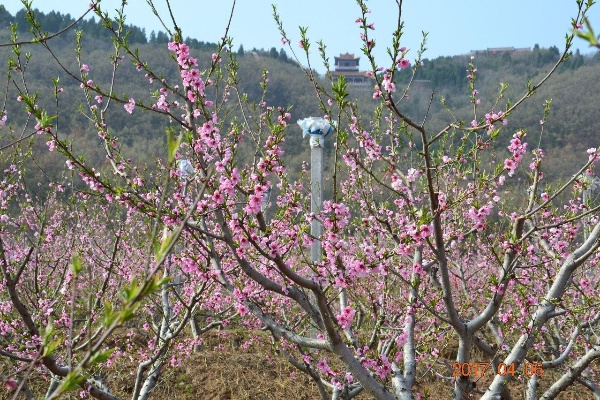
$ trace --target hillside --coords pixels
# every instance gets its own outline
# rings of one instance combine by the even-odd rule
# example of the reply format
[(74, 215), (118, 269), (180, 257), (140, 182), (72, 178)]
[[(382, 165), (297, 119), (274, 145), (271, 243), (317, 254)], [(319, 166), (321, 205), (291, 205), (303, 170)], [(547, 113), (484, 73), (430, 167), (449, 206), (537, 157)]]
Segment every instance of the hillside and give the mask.
[[(584, 57), (577, 53), (568, 60), (534, 98), (509, 117), (509, 129), (526, 129), (530, 143), (539, 143), (546, 151), (550, 177), (558, 178), (569, 176), (573, 171), (568, 167), (586, 148), (596, 147), (598, 123), (595, 117), (600, 101), (600, 83), (596, 78), (600, 73), (600, 57)], [(290, 107), (292, 121), (311, 115), (321, 115), (315, 93), (304, 73), (287, 55), (284, 49), (246, 50), (241, 46), (234, 54), (239, 67), (236, 79), (240, 96), (246, 96), (252, 102), (260, 102), (262, 93), (261, 78), (263, 71), (268, 71), (267, 105), (275, 107)], [(426, 126), (432, 134), (457, 119), (467, 123), (473, 119), (466, 69), (470, 61), (470, 55), (425, 59), (415, 78), (428, 84), (411, 89), (408, 100), (401, 103), (402, 110), (417, 121), (423, 120), (428, 109)], [(27, 64), (28, 86), (38, 92), (41, 105), (54, 107), (59, 115), (57, 126), (64, 136), (73, 139), (73, 146), (86, 157), (98, 161), (102, 154), (94, 151), (95, 133), (84, 112), (72, 112), (86, 109), (84, 98), (78, 82), (60, 69), (49, 52), (29, 44), (21, 49), (34, 55)], [(476, 85), (482, 102), (479, 107), (478, 118), (492, 109), (503, 110), (508, 102), (514, 102), (525, 93), (527, 82), (536, 83), (559, 57), (558, 48), (543, 49), (536, 46), (532, 51), (518, 54), (476, 54), (475, 61), (478, 71)], [(118, 134), (129, 156), (143, 164), (164, 154), (164, 122), (153, 113), (138, 112), (128, 115), (119, 104), (111, 109), (110, 128)], [(92, 20), (85, 20), (77, 28), (83, 31), (81, 60), (92, 67), (90, 75), (98, 85), (107, 86), (111, 78), (110, 56), (113, 50), (104, 28)], [(129, 40), (150, 67), (168, 79), (175, 80), (177, 72), (166, 47), (169, 38), (163, 33), (147, 32), (134, 26), (126, 26), (131, 32)], [(117, 71), (115, 85), (120, 96), (149, 102), (152, 87), (130, 62), (124, 62)], [(67, 67), (76, 70), (76, 55), (73, 49), (75, 33), (72, 29), (64, 35), (48, 42), (51, 48)], [(30, 172), (35, 181), (56, 177), (63, 167), (57, 167), (54, 155), (42, 150), (37, 157), (39, 168), (32, 168)], [(285, 144), (288, 165), (299, 165), (307, 156), (298, 129), (291, 127)], [(23, 38), (27, 36), (25, 18), (22, 11), (13, 17), (3, 9), (0, 13), (0, 40), (5, 43), (10, 39), (9, 24), (16, 23)], [(188, 43), (201, 65), (207, 66), (217, 45), (188, 38)], [(51, 32), (62, 29), (73, 21), (72, 17), (53, 13), (46, 15), (39, 13), (38, 17), (45, 29)], [(351, 97), (363, 112), (374, 108), (370, 91), (355, 91), (350, 87)], [(15, 112), (15, 102), (7, 101), (6, 106), (10, 124), (18, 131), (24, 126), (25, 120)], [(552, 108), (541, 138), (539, 122), (543, 115), (544, 102), (552, 98)], [(64, 89), (56, 106), (52, 94), (54, 90), (53, 78), (58, 78), (59, 86)], [(0, 59), (5, 66), (11, 54), (10, 48), (5, 47), (0, 50)], [(410, 80), (410, 71), (402, 71), (397, 80), (398, 87)], [(501, 81), (507, 84), (503, 99), (495, 104)], [(18, 94), (13, 85), (9, 85), (8, 99), (14, 99)], [(35, 147), (45, 150), (45, 143), (41, 139)], [(323, 76), (320, 83), (326, 88), (331, 86)], [(442, 103), (441, 99), (452, 109), (452, 115)], [(433, 101), (429, 109), (429, 101), (433, 92)], [(239, 116), (235, 108), (231, 117)], [(2, 144), (11, 139), (4, 137)]]

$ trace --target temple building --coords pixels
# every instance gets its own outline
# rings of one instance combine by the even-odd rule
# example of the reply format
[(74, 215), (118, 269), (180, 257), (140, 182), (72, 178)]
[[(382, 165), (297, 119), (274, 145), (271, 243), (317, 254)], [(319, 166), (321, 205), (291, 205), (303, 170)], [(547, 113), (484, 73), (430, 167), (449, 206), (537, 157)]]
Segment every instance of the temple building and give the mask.
[(359, 69), (359, 63), (360, 57), (355, 57), (354, 54), (345, 53), (335, 57), (335, 70), (330, 72), (335, 81), (340, 75), (345, 77), (345, 80), (348, 85), (364, 85), (368, 86), (373, 84), (372, 78), (366, 76), (364, 70), (362, 73)]
[(531, 48), (526, 48), (504, 47), (498, 47), (496, 48), (488, 48), (485, 50), (471, 50), (470, 55), (483, 54), (492, 54), (497, 55), (508, 54), (531, 53)]

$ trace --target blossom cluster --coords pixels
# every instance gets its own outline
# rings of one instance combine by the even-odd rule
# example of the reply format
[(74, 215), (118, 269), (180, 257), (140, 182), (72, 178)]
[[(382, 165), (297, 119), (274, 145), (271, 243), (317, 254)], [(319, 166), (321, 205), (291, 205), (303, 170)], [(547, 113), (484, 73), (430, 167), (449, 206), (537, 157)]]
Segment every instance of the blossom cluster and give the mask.
[(348, 306), (342, 309), (340, 314), (336, 315), (336, 318), (339, 325), (344, 329), (349, 329), (352, 323), (353, 319), (355, 315), (355, 310)]
[(467, 214), (470, 218), (473, 223), (473, 229), (480, 231), (484, 229), (486, 220), (490, 214), (493, 208), (493, 202), (488, 202), (488, 203), (479, 208), (471, 206), (467, 212)]
[(527, 147), (527, 143), (522, 141), (522, 140), (526, 135), (525, 131), (519, 131), (514, 134), (507, 149), (512, 153), (512, 158), (507, 158), (504, 162), (504, 167), (508, 172), (508, 176), (513, 176), (516, 169), (519, 165), (523, 157), (526, 152)]

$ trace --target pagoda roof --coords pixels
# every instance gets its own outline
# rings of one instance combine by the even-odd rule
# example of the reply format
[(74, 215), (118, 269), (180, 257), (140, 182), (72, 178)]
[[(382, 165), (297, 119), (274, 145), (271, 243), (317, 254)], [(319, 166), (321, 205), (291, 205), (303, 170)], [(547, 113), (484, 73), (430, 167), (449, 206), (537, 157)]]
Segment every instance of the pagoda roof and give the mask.
[(339, 57), (335, 57), (335, 58), (344, 59), (358, 59), (361, 57), (355, 57), (355, 55), (353, 54), (347, 53), (343, 53), (345, 54), (340, 54)]

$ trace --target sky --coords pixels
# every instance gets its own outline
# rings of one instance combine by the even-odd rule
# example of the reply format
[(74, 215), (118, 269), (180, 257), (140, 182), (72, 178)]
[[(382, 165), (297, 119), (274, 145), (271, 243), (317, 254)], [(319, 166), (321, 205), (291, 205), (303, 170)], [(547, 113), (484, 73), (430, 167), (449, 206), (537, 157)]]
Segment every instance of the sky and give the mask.
[[(404, 0), (402, 16), (405, 25), (401, 44), (409, 49), (408, 58), (414, 59), (421, 43), (423, 31), (428, 32), (426, 58), (467, 54), (472, 50), (481, 50), (491, 47), (532, 47), (537, 43), (542, 47), (556, 46), (562, 50), (565, 36), (571, 29), (570, 21), (577, 13), (576, 0)], [(308, 36), (314, 50), (318, 39), (323, 41), (327, 47), (326, 53), (333, 65), (333, 57), (345, 52), (362, 56), (358, 25), (354, 21), (361, 15), (355, 0), (237, 0), (229, 34), (233, 39), (233, 49), (237, 50), (241, 44), (245, 50), (282, 48), (281, 36), (272, 16), (272, 4), (276, 5), (294, 51), (301, 57), (300, 61), (306, 66), (306, 60), (298, 46), (300, 36), (298, 26), (308, 27)], [(217, 42), (224, 34), (234, 0), (170, 0), (172, 12), (185, 37), (190, 37), (207, 42)], [(391, 44), (391, 35), (398, 21), (397, 0), (368, 0), (375, 29), (371, 32), (376, 41), (375, 54), (378, 65), (389, 66), (386, 48)], [(152, 13), (146, 0), (127, 0), (125, 11), (127, 23), (144, 28), (147, 32), (163, 30), (158, 19)], [(34, 8), (47, 12), (54, 10), (77, 18), (87, 10), (90, 0), (32, 0)], [(600, 4), (592, 7), (588, 15), (590, 21), (600, 32)], [(122, 0), (101, 0), (102, 9), (114, 15)], [(20, 0), (0, 1), (13, 16), (23, 6)], [(584, 54), (594, 52), (581, 39), (575, 39), (574, 46)], [(315, 50), (312, 55), (311, 66), (321, 73), (325, 71)], [(153, 0), (156, 7), (163, 16), (168, 16), (165, 0)], [(361, 59), (361, 68), (367, 68), (364, 55)]]

